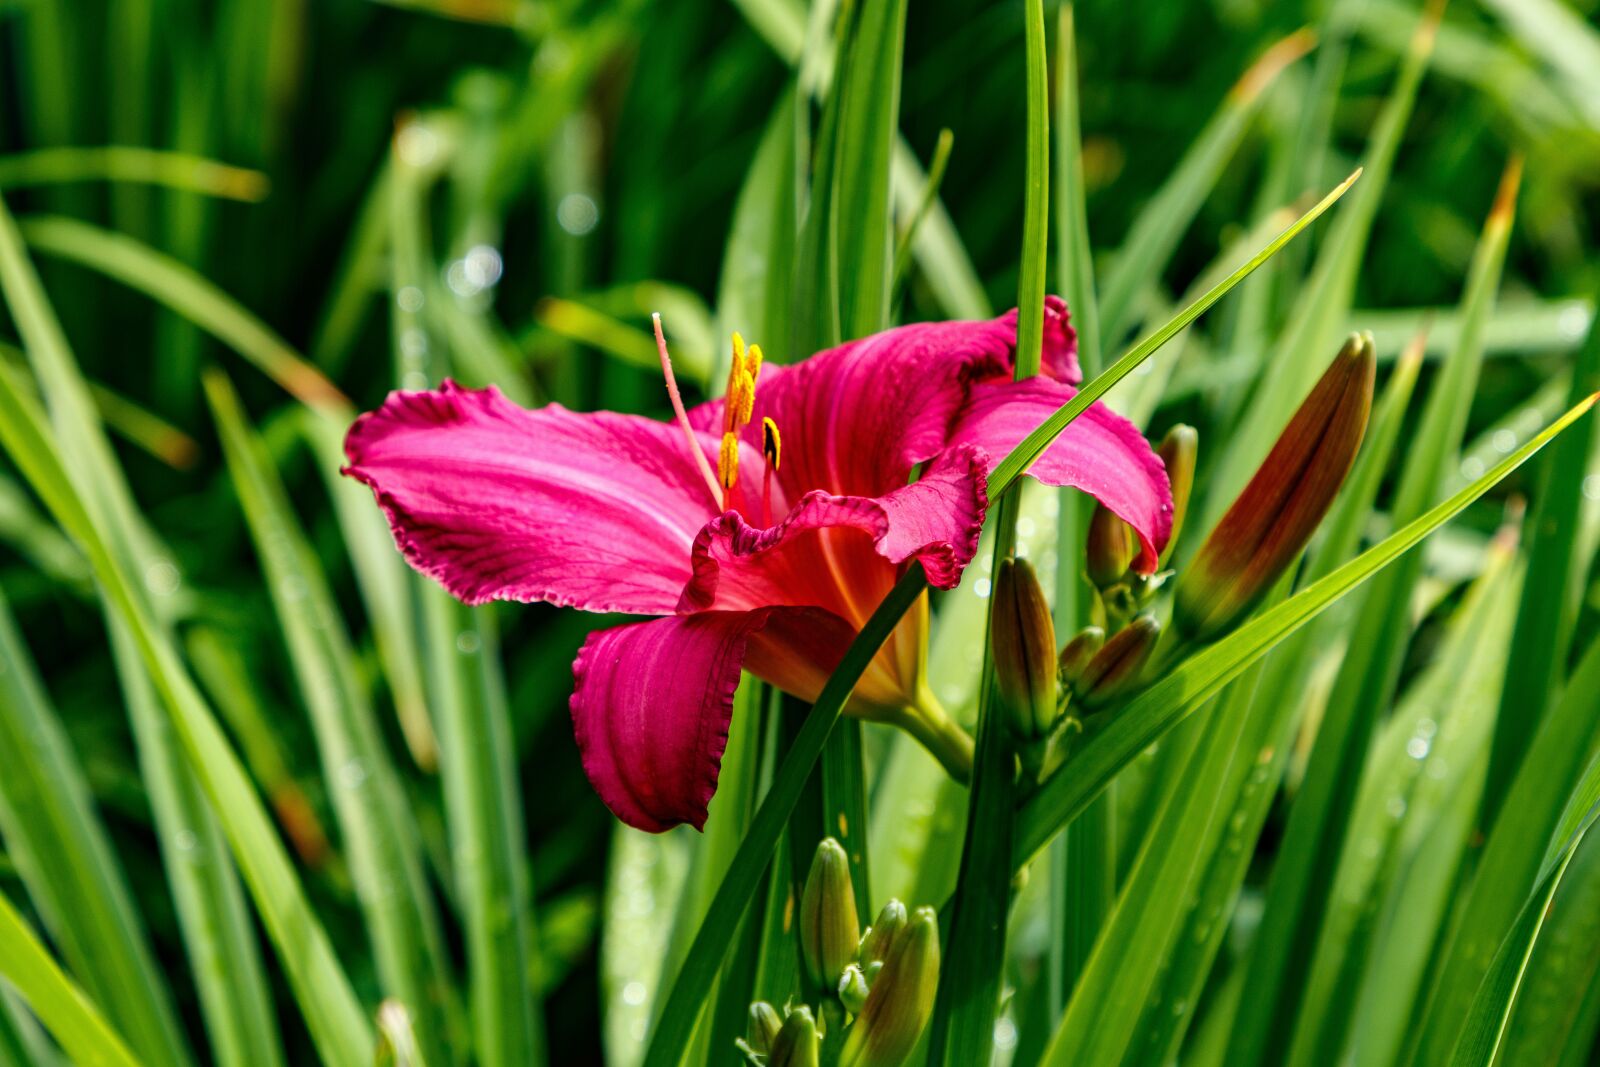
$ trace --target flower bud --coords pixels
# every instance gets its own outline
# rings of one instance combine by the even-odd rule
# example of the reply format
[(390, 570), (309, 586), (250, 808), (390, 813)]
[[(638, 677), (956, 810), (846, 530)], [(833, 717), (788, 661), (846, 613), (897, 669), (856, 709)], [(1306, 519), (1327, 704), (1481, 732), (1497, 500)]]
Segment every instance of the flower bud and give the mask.
[(767, 1001), (757, 1001), (750, 1005), (747, 1029), (747, 1044), (751, 1050), (763, 1055), (769, 1054), (782, 1028), (783, 1022), (775, 1008)]
[(1130, 692), (1138, 686), (1143, 668), (1154, 649), (1160, 632), (1160, 626), (1152, 615), (1141, 615), (1111, 638), (1091, 659), (1073, 686), (1074, 697), (1088, 711), (1096, 710), (1118, 697)]
[(1168, 431), (1157, 450), (1157, 454), (1164, 464), (1169, 479), (1173, 508), (1169, 539), (1160, 559), (1163, 564), (1169, 559), (1181, 533), (1192, 488), (1197, 456), (1197, 433), (1192, 426), (1177, 424)]
[(1106, 643), (1105, 631), (1101, 627), (1092, 626), (1084, 629), (1071, 639), (1061, 651), (1058, 661), (1058, 673), (1062, 686), (1074, 689), (1090, 662)]
[(781, 1029), (774, 1039), (766, 1062), (768, 1067), (819, 1067), (819, 1044), (815, 1021), (810, 1008), (802, 1005), (790, 1009)]
[(847, 853), (836, 839), (829, 837), (819, 843), (803, 889), (800, 907), (800, 941), (807, 978), (814, 989), (831, 992), (836, 989), (844, 968), (855, 959), (860, 943), (860, 931)]
[(374, 1059), (375, 1067), (411, 1067), (421, 1061), (410, 1014), (402, 1002), (394, 999), (382, 1001), (377, 1014), (378, 1033)]
[(996, 685), (1011, 730), (1018, 741), (1029, 742), (1048, 736), (1056, 718), (1056, 693), (1055, 635), (1049, 607), (1033, 569), (1025, 560), (1007, 559), (1002, 561), (994, 587), (991, 630), (991, 643)]
[(890, 954), (846, 1037), (838, 1061), (839, 1067), (899, 1067), (911, 1055), (932, 1012), (938, 982), (939, 962), (939, 939), (937, 917), (932, 909), (924, 907), (915, 911), (900, 935), (895, 938)]
[(1096, 504), (1089, 523), (1086, 547), (1086, 568), (1089, 577), (1097, 589), (1104, 590), (1122, 581), (1140, 548), (1137, 536), (1129, 524), (1101, 504)]
[(1357, 455), (1368, 419), (1374, 386), (1375, 359), (1371, 334), (1352, 335), (1290, 421), (1257, 472), (1208, 537), (1177, 585), (1174, 619), (1180, 633), (1194, 641), (1209, 641), (1229, 631), (1253, 609), (1305, 546), (1335, 498)]
[(858, 958), (863, 967), (879, 964), (886, 960), (894, 940), (903, 930), (907, 922), (906, 908), (899, 900), (891, 898), (884, 906), (876, 920), (863, 934)]
[(840, 1001), (848, 1012), (853, 1015), (860, 1013), (870, 992), (869, 982), (860, 964), (852, 963), (845, 968), (840, 981), (837, 992)]

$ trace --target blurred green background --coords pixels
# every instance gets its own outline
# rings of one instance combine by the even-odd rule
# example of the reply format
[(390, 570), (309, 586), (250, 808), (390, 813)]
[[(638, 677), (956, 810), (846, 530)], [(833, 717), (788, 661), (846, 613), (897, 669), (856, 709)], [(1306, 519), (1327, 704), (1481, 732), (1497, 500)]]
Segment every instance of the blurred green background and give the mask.
[[(379, 985), (305, 703), (202, 388), (202, 368), (222, 367), (258, 428), (354, 639), (352, 655), (431, 867), (449, 866), (444, 807), (424, 728), (395, 714), (398, 666), (383, 661), (353, 557), (363, 553), (329, 501), (330, 451), (307, 448), (304, 412), (371, 409), (397, 381), (497, 381), (524, 401), (664, 414), (666, 405), (647, 332), (649, 311), (662, 311), (685, 377), (700, 387), (729, 330), (751, 328), (718, 313), (735, 205), (806, 28), (802, 6), (782, 0), (394, 0), (0, 0), (0, 193), (20, 225), (142, 509), (166, 550), (142, 575), (183, 637), (199, 678), (289, 831), (312, 902), (363, 1000), (377, 1003)], [(1525, 180), (1464, 453), (1468, 465), (1498, 455), (1494, 431), (1540, 424), (1561, 405), (1560, 378), (1589, 325), (1600, 272), (1600, 42), (1589, 1), (1458, 0), (1451, 5), (1380, 201), (1348, 321), (1375, 330), (1385, 360), (1426, 320), (1443, 351), (1477, 234), (1508, 156), (1525, 156)], [(1419, 12), (1400, 0), (1327, 4), (1233, 0), (1167, 4), (1086, 1), (1076, 6), (1087, 217), (1094, 251), (1103, 266), (1213, 121), (1239, 76), (1274, 42), (1304, 26), (1322, 27), (1319, 48), (1284, 71), (1246, 115), (1149, 281), (1132, 294), (1122, 333), (1101, 339), (1108, 356), (1188, 289), (1213, 260), (1273, 208), (1329, 186), (1358, 163)], [(984, 315), (1014, 304), (1023, 204), (1023, 4), (918, 0), (907, 17), (900, 132), (925, 171), (945, 129), (953, 148), (900, 303), (901, 320)], [(596, 618), (536, 605), (486, 611), (498, 633), (538, 927), (537, 978), (553, 1063), (601, 1063), (606, 1005), (635, 996), (601, 981), (601, 932), (625, 938), (626, 896), (605, 921), (614, 822), (583, 781), (565, 712), (572, 656)], [(201, 1016), (101, 609), (80, 553), (47, 521), (10, 466), (0, 466), (0, 585), (67, 733), (193, 1045), (204, 1046)], [(1236, 294), (1193, 339), (1152, 424), (1195, 423), (1209, 464), (1269, 346), (1237, 322), (1253, 314)], [(1462, 560), (1445, 583), (1477, 572), (1483, 540), (1526, 484), (1518, 477), (1468, 514)], [(292, 1063), (311, 1054), (276, 965), (268, 962)], [(1596, 631), (1600, 591), (1586, 572), (1574, 651)], [(1332, 93), (1318, 83), (1317, 57), (1332, 45), (1349, 51)], [(1308, 110), (1327, 106), (1327, 151), (1300, 140)], [(0, 842), (0, 891), (28, 899)], [(0, 356), (19, 366), (15, 327), (0, 314)], [(445, 954), (460, 961), (464, 934), (453, 920), (444, 925)], [(1424, 662), (1438, 635), (1423, 625), (1407, 662)], [(773, 359), (797, 359), (784, 338), (755, 336)], [(347, 409), (304, 364), (318, 368), (354, 406)], [(1275, 330), (1288, 301), (1274, 300), (1263, 323)], [(1288, 270), (1250, 285), (1287, 286)], [(1273, 855), (1275, 817), (1259, 848)]]

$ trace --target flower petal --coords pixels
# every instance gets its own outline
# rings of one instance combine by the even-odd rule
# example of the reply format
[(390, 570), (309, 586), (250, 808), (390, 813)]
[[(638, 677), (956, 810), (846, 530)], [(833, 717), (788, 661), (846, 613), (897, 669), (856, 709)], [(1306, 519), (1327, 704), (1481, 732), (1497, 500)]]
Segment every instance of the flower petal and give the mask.
[(576, 739), (585, 772), (602, 800), (624, 823), (658, 833), (685, 821), (701, 829), (716, 786), (728, 733), (733, 701), (749, 636), (765, 624), (766, 612), (714, 612), (690, 616), (660, 618), (597, 632), (588, 638), (574, 663), (575, 689), (570, 704)]
[[(1047, 484), (1072, 486), (1090, 494), (1132, 526), (1139, 536), (1142, 549), (1134, 567), (1142, 573), (1152, 573), (1171, 531), (1172, 505), (1169, 482), (1162, 461), (1131, 422), (1097, 402), (1069, 425), (1027, 472)], [(1044, 377), (1017, 382), (1001, 379), (976, 384), (952, 435), (952, 444), (973, 444), (988, 452), (991, 470), (1010, 450), (1077, 391), (1071, 386)]]
[[(510, 402), (496, 389), (468, 390), (447, 381), (438, 391), (392, 393), (381, 408), (356, 420), (346, 439), (347, 473), (371, 487), (388, 517), (397, 543), (410, 562), (468, 604), (500, 599), (549, 602), (596, 611), (660, 614), (672, 612), (690, 575), (690, 549), (697, 533), (718, 510), (677, 426), (614, 413), (577, 414), (555, 405), (531, 412)], [(704, 440), (714, 457), (716, 441)]]
[[(764, 365), (746, 440), (759, 450), (762, 417), (773, 418), (783, 437), (783, 460), (777, 476), (793, 500), (810, 490), (823, 489), (837, 495), (879, 497), (905, 485), (912, 467), (935, 456), (944, 446), (953, 420), (961, 408), (970, 382), (1010, 372), (1016, 347), (1016, 310), (991, 320), (916, 323), (882, 332), (817, 354), (791, 366)], [(1069, 323), (1065, 303), (1052, 296), (1046, 300), (1044, 373), (1068, 382), (1079, 381), (1075, 334)], [(723, 409), (721, 400), (700, 405), (689, 414), (696, 426), (710, 431), (721, 427)]]
[(781, 523), (764, 529), (752, 526), (733, 510), (710, 522), (696, 539), (693, 551), (694, 577), (684, 591), (678, 611), (748, 610), (775, 605), (823, 608), (860, 627), (899, 576), (900, 565), (914, 558), (921, 562), (933, 586), (951, 589), (975, 554), (986, 507), (986, 454), (973, 446), (960, 446), (943, 451), (919, 480), (877, 497), (837, 495), (818, 490), (807, 493)]
[[(718, 780), (741, 666), (774, 685), (807, 700), (814, 700), (858, 633), (854, 627), (829, 612), (812, 608), (777, 608), (746, 612), (714, 611), (624, 625), (590, 634), (574, 663), (575, 687), (569, 704), (583, 769), (603, 802), (625, 824), (658, 833), (684, 822), (702, 829)], [(898, 645), (912, 643), (921, 650), (928, 624), (925, 596), (895, 631), (887, 648), (876, 656), (853, 691), (845, 712), (870, 718), (902, 710), (909, 699), (896, 658)]]
[[(829, 611), (815, 608), (781, 608), (770, 610), (765, 627), (750, 636), (744, 669), (770, 684), (805, 701), (814, 703), (859, 633), (857, 627)], [(926, 658), (929, 611), (928, 593), (924, 592), (896, 627), (852, 689), (843, 713), (869, 719), (890, 719), (915, 701)]]

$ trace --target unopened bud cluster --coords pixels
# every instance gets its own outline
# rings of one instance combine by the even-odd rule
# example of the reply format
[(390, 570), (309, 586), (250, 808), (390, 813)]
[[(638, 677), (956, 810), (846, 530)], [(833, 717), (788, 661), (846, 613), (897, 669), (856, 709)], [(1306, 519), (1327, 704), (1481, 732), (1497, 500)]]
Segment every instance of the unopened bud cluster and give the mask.
[(1138, 534), (1127, 522), (1100, 503), (1095, 505), (1085, 539), (1084, 573), (1096, 590), (1091, 625), (1071, 637), (1057, 655), (1051, 612), (1032, 569), (1022, 560), (1005, 560), (995, 578), (990, 632), (997, 693), (1026, 769), (1037, 779), (1048, 769), (1055, 745), (1081, 731), (1092, 716), (1132, 697), (1184, 648), (1213, 641), (1239, 626), (1295, 562), (1331, 506), (1359, 451), (1371, 407), (1375, 362), (1371, 335), (1352, 335), (1292, 417), (1264, 461), (1186, 567), (1173, 595), (1173, 633), (1165, 636), (1149, 608), (1171, 571), (1166, 570), (1186, 517), (1195, 476), (1198, 435), (1182, 424), (1169, 431), (1157, 449), (1170, 483), (1173, 506), (1170, 535), (1156, 562), (1142, 552)]
[(1096, 504), (1091, 515), (1086, 539), (1085, 572), (1097, 592), (1096, 621), (1112, 632), (1120, 629), (1147, 606), (1171, 574), (1165, 568), (1183, 525), (1193, 484), (1198, 443), (1197, 431), (1182, 423), (1170, 429), (1156, 450), (1167, 472), (1173, 506), (1170, 534), (1153, 574), (1134, 569), (1141, 551), (1138, 536), (1130, 525), (1102, 504)]
[(838, 1067), (900, 1067), (911, 1055), (932, 1012), (939, 974), (939, 937), (937, 917), (932, 908), (922, 907), (909, 912), (899, 900), (889, 900), (872, 925), (860, 931), (847, 855), (837, 840), (827, 837), (817, 848), (801, 895), (798, 930), (805, 983), (803, 1000), (786, 1005), (782, 1012), (765, 1001), (751, 1005), (747, 1035), (736, 1043), (752, 1067), (811, 1067), (818, 1064), (825, 1048)]
[(811, 1009), (803, 1004), (787, 1006), (782, 1017), (772, 1005), (763, 1000), (751, 1005), (746, 1037), (736, 1041), (736, 1045), (745, 1055), (748, 1062), (761, 1067), (818, 1067), (820, 1051), (818, 1026)]
[[(1026, 769), (1036, 778), (1042, 773), (1058, 734), (1065, 728), (1081, 728), (1083, 717), (1134, 691), (1141, 683), (1142, 673), (1160, 632), (1152, 615), (1138, 615), (1123, 625), (1108, 640), (1104, 628), (1090, 627), (1075, 635), (1058, 654), (1050, 609), (1033, 569), (1025, 560), (1009, 559), (1002, 563), (994, 587), (991, 626), (991, 642), (997, 694)], [(1112, 516), (1112, 520), (1128, 532), (1129, 541), (1116, 545), (1125, 572), (1138, 547), (1125, 523)], [(1113, 542), (1122, 536), (1109, 523), (1099, 528)]]

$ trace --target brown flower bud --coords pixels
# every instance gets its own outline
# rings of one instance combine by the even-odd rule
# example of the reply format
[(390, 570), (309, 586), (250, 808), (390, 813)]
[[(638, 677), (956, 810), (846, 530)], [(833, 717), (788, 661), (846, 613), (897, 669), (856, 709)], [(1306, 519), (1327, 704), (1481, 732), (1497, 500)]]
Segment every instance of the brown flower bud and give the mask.
[(1163, 564), (1169, 559), (1180, 537), (1192, 489), (1197, 456), (1198, 435), (1193, 427), (1179, 423), (1169, 430), (1156, 451), (1165, 466), (1169, 480), (1173, 505), (1172, 523), (1168, 542), (1160, 557)]
[(907, 912), (904, 904), (897, 899), (891, 898), (884, 906), (875, 921), (863, 934), (858, 959), (864, 968), (881, 963), (886, 959), (895, 939), (903, 930), (907, 922)]
[(1156, 645), (1160, 632), (1159, 624), (1152, 615), (1141, 615), (1111, 638), (1089, 662), (1073, 686), (1074, 698), (1087, 711), (1097, 710), (1116, 698), (1133, 691), (1139, 684), (1142, 671)]
[(1086, 546), (1086, 567), (1089, 578), (1098, 589), (1105, 590), (1122, 581), (1140, 548), (1138, 537), (1129, 524), (1101, 504), (1095, 505), (1089, 525)]
[(1232, 629), (1252, 610), (1303, 549), (1336, 496), (1357, 455), (1367, 423), (1374, 386), (1375, 359), (1371, 335), (1352, 335), (1287, 425), (1264, 462), (1207, 539), (1177, 584), (1174, 618), (1178, 631), (1191, 640), (1209, 641)]
[(1025, 560), (1007, 559), (1002, 562), (994, 585), (991, 630), (991, 643), (996, 685), (1012, 734), (1023, 743), (1047, 737), (1055, 722), (1057, 701), (1055, 635), (1049, 606), (1033, 569)]
[(1061, 651), (1058, 661), (1058, 672), (1061, 684), (1069, 688), (1075, 688), (1088, 665), (1106, 643), (1106, 633), (1101, 627), (1092, 626), (1084, 629), (1072, 638)]

